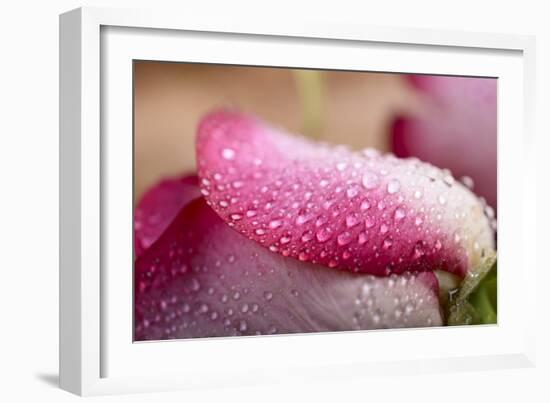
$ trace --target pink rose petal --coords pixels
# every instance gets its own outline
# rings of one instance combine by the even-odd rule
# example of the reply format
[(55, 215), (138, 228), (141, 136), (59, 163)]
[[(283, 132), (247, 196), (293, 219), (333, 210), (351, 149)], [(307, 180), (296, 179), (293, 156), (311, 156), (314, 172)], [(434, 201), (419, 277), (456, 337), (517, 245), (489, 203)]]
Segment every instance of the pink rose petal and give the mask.
[(193, 175), (188, 175), (180, 178), (168, 179), (161, 182), (147, 192), (142, 198), (135, 209), (134, 214), (134, 234), (135, 256), (137, 258), (147, 249), (153, 244), (164, 231), (182, 207), (190, 201), (200, 196), (200, 192), (197, 186), (197, 177)]
[(306, 332), (405, 327), (437, 326), (443, 324), (437, 294), (437, 281), (433, 273), (402, 274), (383, 278), (334, 270), (324, 267), (287, 258), (269, 251), (234, 231), (200, 198), (184, 207), (159, 239), (135, 263), (135, 336), (136, 340)]
[(473, 179), (475, 186), (475, 192), (484, 197), (494, 209), (497, 205), (497, 79), (433, 76), (425, 76), (411, 76), (411, 81), (427, 98), (432, 105), (422, 116), (398, 119), (394, 124), (392, 141), (394, 153), (400, 157), (414, 156), (439, 166), (448, 168), (458, 177), (467, 176)]
[(250, 239), (278, 254), (322, 265), (377, 275), (440, 269), (462, 276), (480, 259), (483, 249), (493, 248), (493, 234), (481, 203), (475, 195), (446, 172), (415, 159), (399, 159), (391, 155), (381, 156), (375, 151), (353, 152), (345, 148), (320, 144), (289, 135), (254, 118), (232, 111), (217, 111), (205, 117), (198, 128), (197, 157), (201, 189), (210, 206), (233, 228)]

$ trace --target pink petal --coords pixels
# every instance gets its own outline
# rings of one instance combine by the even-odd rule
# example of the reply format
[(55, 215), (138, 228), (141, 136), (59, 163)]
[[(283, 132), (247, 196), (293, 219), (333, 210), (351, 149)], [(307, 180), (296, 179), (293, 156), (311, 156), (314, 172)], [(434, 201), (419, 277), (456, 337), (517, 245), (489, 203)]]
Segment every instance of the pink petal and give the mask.
[(134, 234), (135, 256), (137, 258), (157, 240), (183, 206), (195, 198), (200, 197), (200, 192), (197, 186), (197, 177), (193, 175), (189, 175), (178, 178), (168, 179), (161, 182), (144, 194), (134, 212)]
[(304, 261), (377, 275), (440, 269), (463, 276), (480, 259), (483, 249), (493, 248), (493, 235), (481, 202), (465, 187), (456, 181), (446, 172), (415, 159), (403, 160), (390, 155), (381, 156), (375, 151), (353, 152), (343, 147), (334, 147), (291, 136), (254, 118), (233, 111), (220, 111), (209, 114), (200, 124), (197, 145), (197, 157), (201, 189), (211, 207), (234, 229), (272, 251)]
[(448, 168), (458, 177), (467, 176), (473, 178), (476, 193), (484, 197), (490, 205), (496, 208), (497, 204), (497, 143), (497, 80), (480, 78), (433, 76), (411, 76), (411, 81), (427, 98), (431, 103), (430, 107), (422, 116), (398, 119), (394, 125), (392, 143), (395, 154), (400, 157), (414, 156), (438, 166)]
[(135, 263), (135, 336), (136, 340), (304, 332), (405, 327), (438, 326), (442, 321), (437, 294), (437, 281), (433, 273), (393, 275), (383, 278), (334, 270), (324, 267), (286, 258), (271, 252), (229, 228), (201, 198), (184, 207), (159, 239)]

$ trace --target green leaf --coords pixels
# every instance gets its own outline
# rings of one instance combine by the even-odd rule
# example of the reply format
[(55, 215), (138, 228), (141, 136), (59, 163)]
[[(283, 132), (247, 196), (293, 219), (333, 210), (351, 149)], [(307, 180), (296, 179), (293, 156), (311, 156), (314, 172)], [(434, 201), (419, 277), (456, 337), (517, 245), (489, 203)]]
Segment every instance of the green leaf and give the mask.
[(447, 309), (447, 325), (493, 324), (497, 323), (497, 259), (495, 251), (486, 255), (482, 260), (479, 265), (470, 272), (461, 283), (460, 287), (450, 291)]

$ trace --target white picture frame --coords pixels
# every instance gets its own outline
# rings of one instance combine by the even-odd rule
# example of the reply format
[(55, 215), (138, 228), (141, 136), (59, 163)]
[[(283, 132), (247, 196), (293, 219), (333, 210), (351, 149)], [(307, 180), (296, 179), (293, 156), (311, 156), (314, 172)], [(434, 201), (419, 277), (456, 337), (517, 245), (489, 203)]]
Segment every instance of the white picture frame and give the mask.
[[(82, 8), (60, 15), (60, 386), (78, 395), (91, 395), (296, 381), (360, 376), (534, 366), (534, 321), (529, 317), (534, 301), (534, 283), (526, 280), (535, 277), (534, 253), (527, 253), (528, 234), (535, 233), (536, 218), (532, 204), (534, 161), (527, 159), (533, 143), (534, 69), (534, 39), (530, 36), (339, 25), (320, 21), (284, 21), (229, 19), (219, 20), (144, 10)], [(132, 97), (131, 62), (135, 59), (303, 67), (499, 77), (498, 125), (499, 129), (499, 325), (462, 327), (276, 336), (146, 343), (132, 343), (131, 255), (132, 201)], [(327, 51), (339, 57), (322, 58)], [(515, 268), (514, 278), (508, 275), (510, 266)]]

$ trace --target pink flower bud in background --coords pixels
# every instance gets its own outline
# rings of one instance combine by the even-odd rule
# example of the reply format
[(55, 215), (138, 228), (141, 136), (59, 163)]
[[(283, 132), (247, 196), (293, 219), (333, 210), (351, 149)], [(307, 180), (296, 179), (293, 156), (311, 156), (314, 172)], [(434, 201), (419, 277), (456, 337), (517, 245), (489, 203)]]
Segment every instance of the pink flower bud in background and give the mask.
[(426, 104), (422, 112), (415, 116), (405, 116), (397, 119), (393, 127), (392, 140), (392, 151), (399, 157), (416, 157), (440, 167), (450, 169), (455, 177), (460, 178), (465, 177), (464, 181), (469, 185), (474, 184), (474, 192), (486, 199), (489, 205), (496, 209), (497, 205), (497, 79), (482, 78), (412, 75), (409, 80), (425, 98)]

